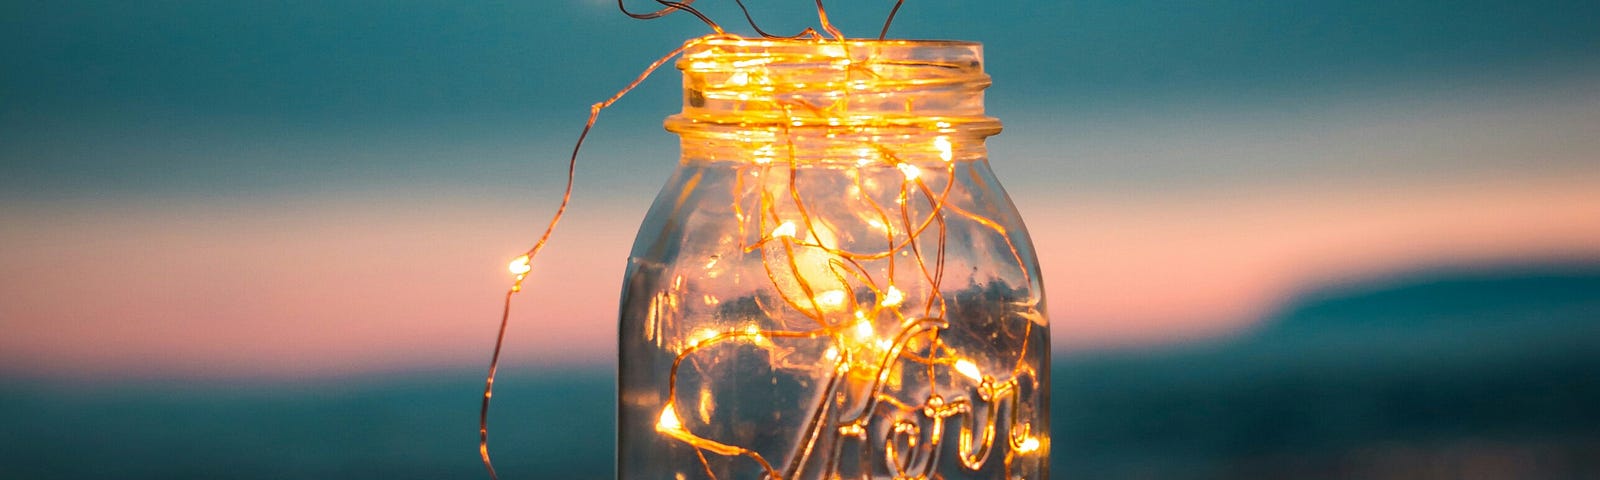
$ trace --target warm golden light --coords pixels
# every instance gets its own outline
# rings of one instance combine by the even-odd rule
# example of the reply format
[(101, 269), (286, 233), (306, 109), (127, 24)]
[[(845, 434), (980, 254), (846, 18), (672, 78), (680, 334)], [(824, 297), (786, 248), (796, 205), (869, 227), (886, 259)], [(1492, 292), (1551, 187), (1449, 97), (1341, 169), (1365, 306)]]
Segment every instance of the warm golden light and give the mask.
[(785, 221), (773, 230), (771, 234), (772, 238), (783, 238), (781, 237), (794, 238), (796, 235), (796, 227), (793, 221)]
[(855, 335), (858, 340), (863, 340), (870, 339), (876, 333), (873, 326), (870, 321), (860, 320), (855, 325)]
[(518, 275), (525, 275), (531, 271), (530, 259), (528, 255), (522, 255), (511, 261), (508, 267), (511, 274)]
[(914, 165), (907, 163), (901, 163), (896, 166), (904, 175), (907, 181), (913, 181), (917, 179), (921, 176), (921, 169)]
[[(942, 82), (986, 84), (975, 46), (953, 43), (948, 69), (915, 54), (904, 62), (883, 59), (902, 45), (712, 38), (684, 53), (685, 110), (667, 121), (667, 128), (683, 137), (679, 178), (693, 179), (659, 197), (675, 203), (645, 225), (672, 225), (664, 239), (641, 239), (640, 245), (660, 245), (666, 257), (637, 259), (634, 265), (665, 265), (662, 271), (631, 269), (628, 285), (655, 293), (624, 301), (623, 345), (662, 346), (622, 350), (622, 370), (669, 365), (664, 386), (647, 376), (624, 374), (621, 396), (643, 404), (622, 409), (623, 447), (618, 476), (631, 480), (696, 466), (688, 476), (742, 478), (759, 473), (776, 480), (851, 478), (1038, 478), (1043, 459), (1016, 459), (1046, 447), (1029, 432), (1042, 425), (1043, 381), (1033, 374), (1049, 349), (1031, 255), (1018, 248), (1015, 219), (989, 217), (1010, 205), (973, 205), (974, 192), (997, 192), (982, 156), (982, 139), (1000, 129), (975, 103), (959, 101), (972, 88), (926, 89), (912, 70), (923, 68)], [(810, 403), (743, 404), (767, 390), (780, 397), (828, 399)], [(673, 441), (694, 448), (694, 457), (661, 459), (664, 451), (655, 441)], [(775, 437), (749, 435), (776, 422), (802, 430)], [(697, 415), (691, 432), (677, 415), (676, 405)], [(705, 458), (710, 454), (745, 458), (760, 470), (745, 470), (750, 464)], [(653, 421), (651, 439), (627, 433)], [(976, 251), (950, 246), (976, 243), (1001, 247)], [(841, 458), (861, 458), (867, 467), (839, 465)], [(628, 337), (643, 332), (656, 341), (636, 342)], [(648, 319), (644, 329), (630, 325), (630, 318)], [(985, 371), (980, 366), (1013, 365), (1008, 369)], [(936, 431), (956, 429), (948, 441)], [(747, 425), (740, 414), (762, 419)]]
[(898, 288), (891, 284), (886, 290), (882, 299), (879, 305), (882, 307), (889, 308), (899, 306), (904, 300), (904, 295)]
[(935, 149), (939, 152), (940, 159), (947, 162), (953, 161), (953, 145), (948, 136), (941, 136), (943, 135), (935, 137), (934, 142)]
[(770, 342), (760, 327), (754, 324), (746, 326), (743, 332), (746, 339), (755, 344), (763, 346), (770, 345)]
[(705, 327), (697, 330), (688, 337), (689, 341), (689, 345), (699, 345), (707, 342), (719, 335), (719, 331), (710, 327)]
[[(808, 29), (793, 37), (744, 38), (728, 34), (684, 1), (632, 16), (645, 19), (685, 10), (711, 25), (715, 33), (692, 40), (654, 64), (620, 93), (592, 106), (579, 147), (599, 113), (676, 55), (685, 76), (683, 111), (665, 124), (681, 137), (681, 163), (644, 223), (625, 279), (620, 340), (618, 478), (766, 478), (774, 480), (840, 479), (1039, 478), (1046, 466), (1040, 455), (1021, 461), (1016, 456), (1048, 448), (1029, 433), (1046, 426), (1047, 381), (1034, 374), (1048, 361), (1048, 341), (1036, 264), (1019, 220), (988, 167), (983, 139), (1000, 131), (999, 121), (984, 114), (981, 91), (990, 83), (975, 43), (847, 39), (829, 21), (818, 1), (821, 30)], [(571, 198), (570, 175), (567, 193), (543, 238), (508, 267), (515, 276), (502, 319), (502, 340), (511, 300)], [(487, 454), (487, 407), (499, 350), (496, 346), (480, 418), (483, 460), (494, 476)], [(679, 404), (692, 416), (688, 427), (676, 411)]]
[(1021, 441), (1015, 448), (1016, 453), (1021, 454), (1031, 453), (1039, 450), (1041, 443), (1038, 438), (1030, 436)]
[(967, 359), (960, 359), (955, 362), (954, 367), (957, 372), (975, 381), (982, 381), (982, 375), (977, 366)]
[(825, 309), (830, 310), (834, 310), (843, 306), (848, 297), (845, 291), (839, 290), (832, 290), (820, 293), (815, 300)]
[(656, 426), (656, 430), (664, 432), (678, 432), (683, 430), (683, 426), (672, 405), (670, 403), (663, 408)]

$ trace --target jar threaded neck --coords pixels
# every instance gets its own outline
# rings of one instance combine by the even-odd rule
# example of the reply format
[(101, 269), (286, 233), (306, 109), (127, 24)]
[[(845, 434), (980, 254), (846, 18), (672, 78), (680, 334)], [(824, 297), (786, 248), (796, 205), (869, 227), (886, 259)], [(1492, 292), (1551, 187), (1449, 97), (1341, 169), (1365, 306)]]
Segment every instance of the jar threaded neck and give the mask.
[(1000, 132), (999, 121), (985, 115), (983, 91), (991, 82), (982, 68), (982, 45), (970, 42), (932, 41), (710, 39), (688, 47), (676, 65), (684, 72), (684, 111), (667, 119), (667, 129), (678, 133), (721, 126), (738, 126), (742, 128), (824, 128), (854, 130), (882, 128), (924, 128), (962, 136), (988, 136)]

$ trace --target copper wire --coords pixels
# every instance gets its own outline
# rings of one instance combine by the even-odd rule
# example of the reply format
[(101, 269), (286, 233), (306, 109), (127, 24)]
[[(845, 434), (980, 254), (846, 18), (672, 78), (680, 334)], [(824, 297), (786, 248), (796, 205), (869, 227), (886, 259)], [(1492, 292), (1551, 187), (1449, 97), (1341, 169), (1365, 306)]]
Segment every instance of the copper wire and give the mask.
[[(652, 73), (687, 49), (709, 40), (724, 37), (724, 35), (708, 35), (690, 41), (676, 48), (651, 64), (630, 83), (607, 99), (590, 106), (590, 113), (569, 157), (565, 187), (560, 205), (539, 239), (524, 255), (530, 265), (545, 246), (562, 218), (571, 201), (578, 157), (585, 140), (595, 124), (601, 111), (615, 103), (649, 77)], [(487, 421), (494, 383), (510, 315), (512, 297), (521, 290), (525, 275), (518, 275), (512, 286), (506, 293), (501, 320), (485, 383), (485, 387), (480, 412), (480, 456), (491, 478), (498, 480), (498, 476), (493, 466), (488, 449), (488, 430)]]
[(904, 0), (897, 0), (895, 4), (889, 13), (885, 21), (878, 37), (879, 41), (886, 39), (887, 34), (897, 14), (904, 2)]
[(660, 9), (645, 13), (635, 13), (628, 10), (625, 5), (623, 0), (617, 0), (618, 9), (626, 15), (634, 19), (647, 20), (661, 18), (675, 11), (682, 11), (693, 15), (711, 28), (716, 35), (725, 33), (721, 26), (692, 6), (695, 0), (685, 0), (681, 2), (666, 0), (653, 0), (664, 7)]

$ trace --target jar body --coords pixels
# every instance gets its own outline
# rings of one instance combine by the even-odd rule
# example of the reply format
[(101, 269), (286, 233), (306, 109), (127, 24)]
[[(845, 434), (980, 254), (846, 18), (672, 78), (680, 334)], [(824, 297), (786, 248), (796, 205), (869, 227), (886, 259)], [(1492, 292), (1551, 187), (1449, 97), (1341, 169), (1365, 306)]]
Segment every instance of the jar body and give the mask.
[(619, 479), (958, 479), (1046, 478), (1048, 467), (1049, 335), (1037, 262), (1023, 223), (990, 169), (980, 133), (935, 129), (838, 128), (784, 125), (753, 136), (739, 126), (681, 130), (684, 152), (678, 167), (647, 214), (630, 256), (622, 294), (619, 342)]

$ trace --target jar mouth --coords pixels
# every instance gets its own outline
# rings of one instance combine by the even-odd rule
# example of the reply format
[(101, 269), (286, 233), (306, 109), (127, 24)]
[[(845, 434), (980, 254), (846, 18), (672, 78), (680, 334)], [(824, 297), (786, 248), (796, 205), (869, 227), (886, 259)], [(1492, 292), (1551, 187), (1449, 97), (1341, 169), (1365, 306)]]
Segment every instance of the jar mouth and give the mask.
[(677, 64), (684, 77), (684, 110), (667, 121), (668, 129), (677, 132), (713, 125), (846, 128), (900, 127), (926, 125), (946, 130), (970, 126), (982, 134), (998, 133), (999, 121), (985, 115), (982, 91), (990, 85), (990, 78), (983, 70), (981, 43), (949, 40), (795, 39), (751, 39), (732, 37), (704, 37), (688, 42)]
[(728, 47), (753, 48), (776, 48), (807, 47), (825, 44), (888, 47), (955, 48), (969, 48), (981, 50), (981, 43), (972, 41), (939, 39), (886, 39), (854, 38), (834, 39), (822, 38), (818, 39), (752, 38), (729, 36), (710, 36), (691, 40), (685, 43), (687, 53), (703, 48)]

